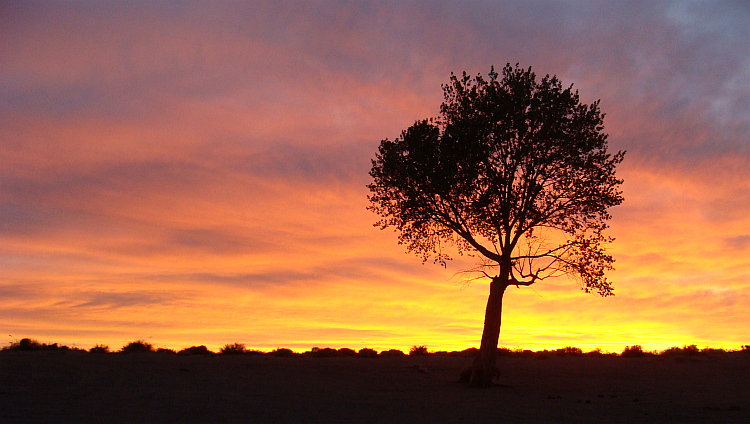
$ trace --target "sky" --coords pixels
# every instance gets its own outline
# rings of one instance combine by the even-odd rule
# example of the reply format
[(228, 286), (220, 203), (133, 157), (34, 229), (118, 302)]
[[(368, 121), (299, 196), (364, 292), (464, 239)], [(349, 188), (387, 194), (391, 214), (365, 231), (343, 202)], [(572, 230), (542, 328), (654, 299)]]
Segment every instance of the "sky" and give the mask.
[(477, 258), (460, 256), (443, 268), (406, 253), (395, 232), (372, 226), (378, 217), (366, 209), (371, 161), (382, 138), (394, 138), (416, 121), (437, 115), (451, 72), (475, 75), (515, 62), (573, 85), (587, 104), (600, 98), (611, 151), (627, 150), (625, 161), (618, 167), (625, 201), (611, 211), (614, 298), (586, 294), (572, 281), (560, 278), (506, 291), (500, 345), (535, 350), (568, 346), (619, 352), (634, 343), (653, 351), (687, 344), (735, 349), (750, 342), (750, 76), (750, 5), (745, 1), (441, 1), (101, 1), (49, 2), (2, 0), (0, 12), (0, 347), (25, 337), (85, 348), (105, 343), (115, 350), (138, 338), (173, 350), (203, 344), (214, 350), (236, 341), (254, 349), (334, 347), (389, 349), (425, 345), (431, 350), (457, 350), (479, 346), (489, 281), (470, 281), (461, 271), (475, 266)]

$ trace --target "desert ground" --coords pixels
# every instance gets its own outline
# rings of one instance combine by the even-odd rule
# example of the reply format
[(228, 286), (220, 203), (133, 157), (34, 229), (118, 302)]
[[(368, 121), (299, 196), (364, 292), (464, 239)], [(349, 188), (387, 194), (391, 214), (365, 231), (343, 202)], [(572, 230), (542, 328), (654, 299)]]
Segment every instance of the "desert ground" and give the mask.
[(461, 370), (472, 362), (471, 358), (430, 355), (389, 358), (330, 357), (275, 357), (267, 355), (199, 355), (183, 356), (152, 353), (133, 353), (37, 352), (0, 352), (0, 423), (394, 423), (638, 423), (642, 422), (707, 423), (727, 422), (750, 423), (750, 355), (741, 352), (673, 358), (655, 357), (499, 357), (498, 364), (503, 373), (498, 385), (489, 389), (473, 389), (456, 382)]

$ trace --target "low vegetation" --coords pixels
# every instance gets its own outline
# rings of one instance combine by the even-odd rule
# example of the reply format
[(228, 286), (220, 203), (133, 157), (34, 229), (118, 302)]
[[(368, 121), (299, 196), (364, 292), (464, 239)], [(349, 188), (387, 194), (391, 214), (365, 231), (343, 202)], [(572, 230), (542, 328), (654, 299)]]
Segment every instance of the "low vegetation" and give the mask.
[(131, 342), (124, 346), (121, 350), (122, 353), (142, 353), (155, 352), (153, 345), (149, 343), (142, 340), (136, 340), (138, 341)]
[[(585, 352), (578, 347), (568, 346), (553, 350), (532, 351), (527, 349), (499, 347), (496, 354), (500, 357), (521, 357), (543, 359), (554, 357), (612, 357), (633, 358), (647, 357), (676, 358), (680, 359), (690, 357), (713, 356), (728, 354), (739, 354), (750, 355), (750, 345), (742, 345), (738, 350), (729, 350), (706, 347), (702, 349), (693, 344), (673, 347), (660, 351), (645, 351), (641, 345), (630, 345), (625, 347), (621, 353), (603, 352), (600, 348)], [(217, 354), (203, 345), (193, 346), (176, 351), (169, 348), (155, 348), (153, 344), (142, 340), (136, 340), (125, 345), (119, 351), (113, 352), (108, 345), (98, 344), (88, 350), (62, 345), (41, 343), (31, 338), (24, 338), (0, 349), (0, 352), (23, 351), (42, 351), (79, 352), (97, 354), (126, 353), (150, 353), (182, 355), (199, 355), (208, 356)], [(358, 358), (402, 357), (407, 356), (403, 351), (395, 349), (379, 351), (369, 348), (363, 348), (358, 351), (348, 348), (314, 347), (308, 351), (297, 353), (287, 348), (278, 348), (268, 352), (249, 349), (242, 343), (225, 344), (218, 352), (219, 355), (265, 355), (277, 357), (304, 357), (327, 358), (343, 357)], [(427, 355), (472, 358), (477, 356), (478, 348), (469, 348), (459, 351), (439, 351), (429, 352), (427, 346), (413, 345), (408, 352), (409, 356), (423, 356)]]
[(194, 346), (183, 349), (178, 352), (179, 355), (211, 355), (215, 352), (210, 351), (206, 346), (202, 345), (200, 346)]
[(428, 353), (427, 346), (415, 346), (417, 345), (413, 346), (412, 347), (409, 352), (409, 355), (414, 356), (423, 355), (427, 355)]

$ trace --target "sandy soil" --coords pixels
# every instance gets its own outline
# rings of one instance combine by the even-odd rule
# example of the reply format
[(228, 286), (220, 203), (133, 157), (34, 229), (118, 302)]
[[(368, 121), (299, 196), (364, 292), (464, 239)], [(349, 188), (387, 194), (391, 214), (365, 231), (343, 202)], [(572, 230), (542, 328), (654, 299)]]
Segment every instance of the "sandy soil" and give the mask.
[(686, 358), (555, 357), (539, 358), (501, 357), (498, 362), (503, 374), (500, 385), (487, 390), (471, 389), (455, 382), (461, 370), (472, 361), (468, 358), (437, 357), (369, 358), (333, 358), (246, 356), (179, 356), (163, 354), (90, 354), (75, 352), (1, 352), (0, 357), (0, 422), (5, 423), (172, 423), (254, 423), (516, 423), (625, 423), (648, 422), (705, 423), (727, 422), (750, 423), (750, 355), (740, 353)]

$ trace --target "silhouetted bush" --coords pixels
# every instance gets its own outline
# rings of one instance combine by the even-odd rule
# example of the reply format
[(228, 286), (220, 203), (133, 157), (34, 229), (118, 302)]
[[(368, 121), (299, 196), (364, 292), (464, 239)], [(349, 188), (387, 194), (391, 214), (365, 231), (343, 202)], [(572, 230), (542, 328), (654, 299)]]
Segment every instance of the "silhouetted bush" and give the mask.
[(338, 355), (344, 357), (353, 357), (357, 355), (357, 352), (352, 349), (348, 348), (340, 348), (338, 351)]
[(543, 349), (545, 350), (534, 352), (533, 351), (532, 356), (537, 359), (548, 359), (550, 356), (552, 352), (546, 349)]
[(497, 356), (512, 356), (514, 352), (509, 348), (505, 347), (498, 347), (497, 350)]
[(313, 347), (310, 351), (305, 352), (301, 355), (310, 356), (320, 358), (336, 357), (340, 355), (336, 349), (326, 347), (326, 348)]
[(359, 357), (368, 358), (374, 358), (378, 357), (378, 352), (373, 349), (367, 348), (362, 348), (357, 352), (357, 356)]
[(235, 343), (231, 344), (227, 344), (220, 349), (219, 354), (246, 354), (247, 350), (245, 345), (241, 343)]
[(562, 348), (557, 349), (554, 351), (555, 355), (560, 356), (582, 356), (583, 354), (583, 350), (577, 347), (567, 346)]
[(603, 357), (604, 355), (601, 350), (601, 349), (598, 348), (591, 351), (584, 353), (584, 356), (591, 357)]
[(199, 346), (194, 346), (183, 349), (178, 352), (179, 355), (209, 355), (214, 353), (208, 349), (204, 344)]
[[(31, 351), (42, 350), (47, 345), (44, 345), (35, 340), (27, 338), (23, 338), (20, 342), (11, 344), (10, 350), (27, 351)], [(55, 348), (57, 347), (55, 344)]]
[(468, 358), (472, 358), (476, 357), (479, 353), (479, 349), (478, 349), (474, 347), (470, 347), (470, 348), (462, 350), (461, 355), (466, 357)]
[(644, 356), (645, 352), (643, 350), (641, 345), (634, 345), (632, 346), (626, 346), (622, 353), (621, 352), (621, 357), (627, 358), (640, 357)]
[(278, 348), (268, 353), (268, 355), (272, 356), (281, 357), (289, 357), (297, 355), (291, 350), (286, 348)]
[(156, 351), (156, 353), (163, 354), (177, 354), (177, 353), (174, 349), (166, 348), (158, 348)]
[(413, 356), (422, 355), (427, 355), (428, 353), (427, 346), (412, 346), (409, 352), (409, 355)]
[(695, 356), (701, 353), (696, 345), (684, 345), (682, 348), (678, 347), (671, 347), (661, 352), (660, 356), (668, 357), (673, 356)]
[(17, 342), (13, 343), (9, 346), (3, 347), (2, 351), (77, 351), (84, 351), (83, 349), (77, 348), (71, 348), (64, 345), (60, 346), (56, 343), (48, 344), (41, 343), (36, 340), (28, 338), (24, 338)]
[(154, 348), (152, 344), (149, 343), (142, 340), (136, 340), (138, 341), (131, 342), (124, 346), (121, 350), (121, 352), (126, 353), (135, 353), (154, 352)]
[(101, 353), (99, 354), (106, 353), (110, 353), (110, 350), (108, 345), (97, 344), (88, 351), (91, 353)]
[(691, 356), (699, 355), (700, 351), (696, 344), (695, 346), (694, 344), (692, 345), (685, 345), (682, 350), (684, 354)]
[(406, 356), (404, 352), (400, 350), (394, 349), (390, 349), (386, 351), (382, 351), (379, 356), (386, 357), (399, 357)]

